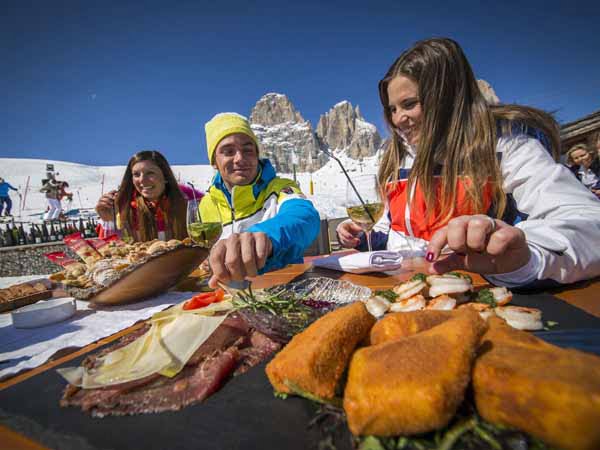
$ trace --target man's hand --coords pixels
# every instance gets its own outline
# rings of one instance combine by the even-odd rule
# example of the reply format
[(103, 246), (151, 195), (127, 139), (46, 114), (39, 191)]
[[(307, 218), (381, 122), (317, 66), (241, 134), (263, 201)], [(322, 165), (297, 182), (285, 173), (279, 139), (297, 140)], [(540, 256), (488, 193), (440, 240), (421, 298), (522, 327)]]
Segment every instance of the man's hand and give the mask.
[[(426, 260), (432, 263), (429, 272), (439, 274), (458, 269), (484, 274), (498, 274), (511, 272), (520, 268), (529, 262), (530, 251), (523, 231), (500, 220), (481, 215), (458, 217), (449, 221), (448, 225), (437, 231), (432, 237), (427, 251)], [(442, 250), (446, 245), (455, 252), (446, 257), (438, 260)]]
[(248, 277), (252, 277), (257, 276), (258, 270), (264, 267), (267, 259), (272, 254), (272, 242), (266, 234), (261, 232), (251, 233), (250, 232), (232, 234), (229, 238), (218, 241), (213, 247), (209, 256), (209, 262), (212, 272), (212, 276), (209, 281), (209, 287), (213, 288), (217, 287), (217, 281), (226, 284), (231, 280), (241, 281)]
[(102, 220), (106, 221), (112, 221), (114, 217), (114, 202), (117, 192), (118, 191), (113, 190), (103, 195), (99, 200), (95, 208), (96, 211)]
[(364, 231), (357, 225), (351, 221), (344, 221), (337, 226), (336, 231), (339, 241), (340, 245), (345, 248), (354, 248), (358, 246), (360, 242), (360, 235)]

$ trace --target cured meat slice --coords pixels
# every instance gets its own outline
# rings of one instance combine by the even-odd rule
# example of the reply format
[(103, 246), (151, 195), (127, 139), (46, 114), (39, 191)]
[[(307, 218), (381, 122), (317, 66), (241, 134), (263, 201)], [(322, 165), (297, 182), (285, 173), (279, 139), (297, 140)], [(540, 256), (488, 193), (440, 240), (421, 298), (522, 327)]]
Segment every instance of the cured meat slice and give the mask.
[(240, 358), (237, 369), (234, 373), (234, 377), (244, 373), (248, 370), (261, 362), (281, 348), (281, 344), (272, 340), (267, 336), (255, 330), (250, 333), (250, 346), (244, 348), (240, 350)]
[[(232, 314), (224, 320), (203, 344), (198, 347), (185, 366), (177, 375), (171, 378), (156, 373), (140, 379), (107, 387), (88, 389), (82, 389), (73, 385), (67, 385), (59, 404), (64, 407), (73, 406), (78, 407), (96, 417), (103, 417), (107, 415), (127, 415), (178, 410), (188, 405), (202, 401), (216, 391), (232, 375), (241, 374), (270, 356), (274, 352), (280, 349), (281, 345), (268, 336), (253, 329), (240, 315)], [(143, 336), (151, 327), (146, 326), (126, 336), (112, 346), (86, 358), (83, 363), (88, 368), (93, 368), (98, 358), (126, 345)]]
[(128, 415), (144, 413), (153, 413), (178, 410), (193, 403), (200, 402), (215, 392), (232, 372), (236, 365), (239, 354), (237, 348), (233, 346), (223, 352), (208, 358), (196, 366), (186, 366), (174, 379), (160, 376), (150, 384), (139, 389), (114, 397), (109, 401), (101, 402), (95, 406), (91, 412), (94, 417), (103, 417), (107, 415)]

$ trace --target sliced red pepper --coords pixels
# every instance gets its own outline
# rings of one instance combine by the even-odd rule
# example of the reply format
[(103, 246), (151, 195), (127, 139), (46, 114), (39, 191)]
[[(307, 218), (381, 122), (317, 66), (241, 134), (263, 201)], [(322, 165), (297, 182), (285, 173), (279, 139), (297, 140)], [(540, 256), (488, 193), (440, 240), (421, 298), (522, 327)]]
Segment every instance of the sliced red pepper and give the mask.
[(183, 310), (189, 310), (204, 307), (216, 302), (222, 301), (224, 297), (224, 291), (221, 289), (217, 289), (216, 291), (203, 293), (197, 295), (193, 297), (183, 305)]
[(217, 301), (222, 301), (224, 298), (225, 293), (223, 289), (220, 288), (216, 290), (215, 289), (214, 293), (217, 299)]

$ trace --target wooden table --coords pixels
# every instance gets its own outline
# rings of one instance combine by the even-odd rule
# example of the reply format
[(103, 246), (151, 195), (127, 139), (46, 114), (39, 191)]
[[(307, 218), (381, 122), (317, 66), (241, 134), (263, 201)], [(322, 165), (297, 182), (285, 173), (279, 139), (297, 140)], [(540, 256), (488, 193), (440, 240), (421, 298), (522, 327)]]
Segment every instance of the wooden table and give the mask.
[[(407, 270), (391, 276), (383, 274), (358, 275), (327, 270), (313, 267), (310, 261), (303, 264), (291, 265), (283, 269), (269, 273), (253, 279), (253, 288), (264, 288), (308, 277), (323, 276), (347, 281), (374, 289), (386, 289), (411, 277), (414, 273), (424, 271), (425, 262), (421, 259), (411, 260), (407, 266)], [(549, 291), (553, 295), (595, 316), (600, 318), (600, 278), (567, 286)], [(141, 327), (144, 323), (140, 323), (107, 337), (74, 352), (47, 363), (37, 368), (4, 381), (0, 383), (0, 391), (11, 387), (21, 382), (94, 350), (123, 336)], [(34, 450), (45, 448), (35, 442), (0, 425), (0, 442), (3, 448)], [(482, 286), (488, 284), (481, 276), (471, 273), (475, 286)], [(193, 273), (188, 286), (194, 286)]]

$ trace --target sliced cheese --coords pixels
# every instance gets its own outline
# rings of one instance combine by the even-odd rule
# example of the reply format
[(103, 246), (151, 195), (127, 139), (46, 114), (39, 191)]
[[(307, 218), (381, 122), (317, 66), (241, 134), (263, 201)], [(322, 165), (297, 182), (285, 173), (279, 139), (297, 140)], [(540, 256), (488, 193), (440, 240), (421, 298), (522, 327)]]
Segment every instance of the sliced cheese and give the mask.
[(103, 387), (137, 380), (156, 373), (168, 376), (173, 376), (177, 374), (201, 344), (205, 342), (208, 338), (225, 319), (227, 315), (217, 316), (208, 316), (200, 314), (185, 314), (181, 313), (173, 315), (167, 320), (160, 320), (153, 322), (151, 328), (147, 333), (126, 346), (118, 349), (98, 359), (96, 368), (90, 370), (79, 368), (60, 369), (59, 373), (70, 383), (86, 389)]

